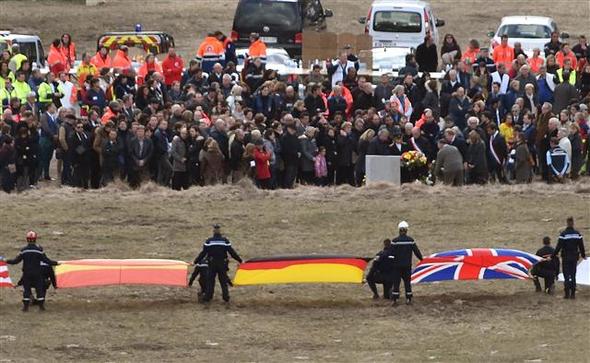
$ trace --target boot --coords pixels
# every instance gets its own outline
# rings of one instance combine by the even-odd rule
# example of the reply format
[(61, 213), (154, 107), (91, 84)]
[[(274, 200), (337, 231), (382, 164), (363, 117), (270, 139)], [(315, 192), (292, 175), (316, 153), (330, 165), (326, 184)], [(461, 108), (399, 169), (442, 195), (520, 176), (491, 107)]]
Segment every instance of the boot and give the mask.
[(29, 308), (29, 306), (30, 302), (28, 301), (23, 301), (23, 305), (22, 310), (24, 312), (28, 312)]
[(39, 304), (39, 310), (42, 312), (46, 310), (44, 305), (44, 301), (39, 301), (38, 306)]
[(571, 299), (575, 299), (575, 289), (571, 289), (570, 298)]
[(536, 292), (542, 292), (542, 290), (540, 282), (538, 278), (536, 276), (533, 280), (535, 286)]
[(407, 297), (406, 300), (406, 305), (412, 305), (412, 299), (411, 297)]
[(391, 299), (393, 300), (392, 305), (393, 307), (397, 307), (398, 303), (397, 301), (398, 299), (396, 298)]
[(554, 295), (555, 290), (555, 286), (553, 285), (552, 285), (548, 287), (547, 292), (550, 295)]
[(379, 295), (377, 294), (373, 294), (373, 300), (375, 300), (379, 299)]
[(570, 292), (569, 288), (566, 288), (565, 291), (564, 299), (569, 299), (570, 297)]

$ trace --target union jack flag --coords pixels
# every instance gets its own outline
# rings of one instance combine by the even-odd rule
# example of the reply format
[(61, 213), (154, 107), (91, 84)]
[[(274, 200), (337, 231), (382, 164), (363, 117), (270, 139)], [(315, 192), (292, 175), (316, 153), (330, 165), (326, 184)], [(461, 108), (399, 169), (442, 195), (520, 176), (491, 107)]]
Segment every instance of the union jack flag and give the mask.
[(535, 255), (517, 250), (507, 249), (476, 248), (448, 251), (434, 254), (425, 258), (417, 265), (412, 274), (411, 283), (443, 281), (448, 280), (475, 280), (498, 279), (529, 279), (529, 269), (542, 259)]
[(0, 255), (0, 288), (3, 287), (13, 287), (13, 285), (9, 275), (9, 273), (6, 262), (1, 260), (2, 257)]

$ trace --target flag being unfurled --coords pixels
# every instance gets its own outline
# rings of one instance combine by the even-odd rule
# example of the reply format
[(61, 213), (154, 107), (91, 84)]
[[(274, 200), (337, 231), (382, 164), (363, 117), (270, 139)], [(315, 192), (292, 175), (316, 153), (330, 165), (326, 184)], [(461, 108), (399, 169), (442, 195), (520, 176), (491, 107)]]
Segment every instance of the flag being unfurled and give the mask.
[(528, 279), (530, 270), (534, 264), (539, 262), (541, 258), (526, 252), (510, 249), (473, 248), (460, 250), (449, 251), (437, 253), (423, 259), (414, 269), (411, 279), (412, 283), (441, 281), (448, 280), (477, 280), (500, 279)]
[(5, 287), (13, 287), (13, 285), (9, 275), (9, 273), (6, 262), (1, 260), (1, 255), (0, 257), (0, 288)]

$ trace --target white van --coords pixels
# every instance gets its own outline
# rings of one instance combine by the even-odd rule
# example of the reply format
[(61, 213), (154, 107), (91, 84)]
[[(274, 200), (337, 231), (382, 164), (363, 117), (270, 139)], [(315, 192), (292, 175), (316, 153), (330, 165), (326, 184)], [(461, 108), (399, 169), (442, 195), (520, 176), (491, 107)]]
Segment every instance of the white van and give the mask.
[(33, 35), (13, 34), (9, 31), (0, 30), (0, 37), (4, 41), (0, 43), (0, 52), (4, 48), (8, 48), (13, 44), (18, 44), (20, 48), (20, 52), (24, 54), (31, 63), (31, 67), (43, 69), (46, 65), (45, 57), (43, 47), (39, 36)]
[(371, 35), (373, 40), (373, 47), (400, 47), (415, 48), (424, 41), (424, 38), (428, 32), (432, 35), (435, 44), (438, 44), (439, 36), (437, 28), (443, 26), (445, 22), (435, 17), (429, 4), (423, 1), (403, 0), (374, 0), (370, 8), (367, 17), (362, 17), (358, 20), (361, 24), (365, 24), (365, 33)]

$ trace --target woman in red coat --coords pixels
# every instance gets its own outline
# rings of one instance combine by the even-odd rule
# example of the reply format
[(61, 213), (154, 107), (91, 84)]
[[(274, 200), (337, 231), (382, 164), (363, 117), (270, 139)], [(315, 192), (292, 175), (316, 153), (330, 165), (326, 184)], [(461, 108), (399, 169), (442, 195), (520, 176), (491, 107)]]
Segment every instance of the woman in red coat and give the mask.
[(256, 167), (256, 179), (258, 186), (262, 189), (269, 189), (270, 187), (271, 174), (270, 171), (270, 162), (271, 156), (270, 152), (265, 149), (263, 139), (258, 139), (255, 143), (256, 147), (254, 151), (254, 160)]

